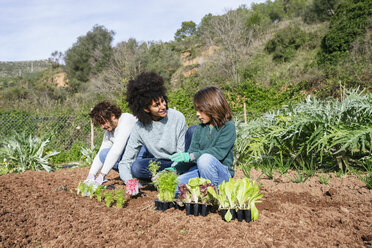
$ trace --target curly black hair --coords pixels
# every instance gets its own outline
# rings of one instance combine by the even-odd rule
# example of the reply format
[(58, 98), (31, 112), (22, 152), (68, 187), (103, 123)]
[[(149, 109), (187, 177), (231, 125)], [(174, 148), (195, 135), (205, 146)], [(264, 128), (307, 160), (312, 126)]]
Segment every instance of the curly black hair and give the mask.
[(116, 118), (120, 118), (122, 112), (120, 108), (116, 105), (112, 104), (108, 101), (101, 101), (103, 102), (99, 102), (91, 111), (89, 115), (92, 119), (93, 123), (97, 125), (104, 124), (108, 120), (111, 124), (111, 119), (112, 113)]
[(146, 125), (152, 123), (152, 118), (151, 113), (147, 113), (144, 109), (150, 107), (148, 106), (152, 104), (152, 100), (156, 101), (162, 96), (167, 103), (168, 101), (166, 94), (166, 89), (164, 85), (164, 81), (161, 76), (154, 72), (141, 72), (134, 80), (130, 80), (127, 86), (126, 99), (129, 108), (133, 114), (141, 122)]

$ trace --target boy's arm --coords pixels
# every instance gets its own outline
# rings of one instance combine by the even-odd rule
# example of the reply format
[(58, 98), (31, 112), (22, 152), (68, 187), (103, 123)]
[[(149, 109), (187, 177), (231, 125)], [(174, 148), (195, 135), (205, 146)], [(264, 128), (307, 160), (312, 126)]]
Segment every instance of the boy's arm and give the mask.
[(136, 120), (133, 116), (126, 114), (124, 114), (124, 118), (121, 123), (120, 121), (120, 126), (117, 127), (117, 133), (115, 133), (115, 141), (107, 155), (107, 156), (102, 168), (101, 173), (105, 175), (108, 174), (118, 160), (119, 158), (122, 154), (131, 132), (136, 122)]
[(91, 175), (96, 175), (101, 169), (103, 164), (102, 163), (100, 160), (99, 155), (102, 149), (106, 148), (110, 148), (112, 144), (111, 143), (109, 140), (108, 135), (108, 131), (105, 131), (101, 145), (99, 150), (92, 163), (89, 173)]
[(132, 132), (130, 136), (123, 156), (121, 161), (120, 161), (118, 166), (120, 177), (124, 182), (125, 183), (129, 180), (133, 178), (131, 172), (131, 166), (134, 161), (136, 158), (142, 146), (142, 141), (141, 143), (140, 137), (138, 133), (138, 125), (136, 125), (132, 130)]

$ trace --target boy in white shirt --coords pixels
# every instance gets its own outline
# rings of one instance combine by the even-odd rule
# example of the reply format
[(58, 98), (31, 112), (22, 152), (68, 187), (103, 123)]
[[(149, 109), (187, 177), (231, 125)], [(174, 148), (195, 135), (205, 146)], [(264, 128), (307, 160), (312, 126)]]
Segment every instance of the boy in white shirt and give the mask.
[(128, 113), (123, 113), (119, 107), (107, 101), (102, 101), (95, 106), (90, 113), (93, 122), (99, 125), (102, 129), (106, 130), (103, 139), (101, 146), (98, 153), (95, 157), (92, 164), (88, 175), (85, 181), (86, 185), (92, 183), (95, 185), (100, 185), (106, 181), (105, 177), (111, 169), (118, 171), (118, 164), (122, 157), (126, 147), (127, 142), (133, 127), (137, 121), (137, 118)]

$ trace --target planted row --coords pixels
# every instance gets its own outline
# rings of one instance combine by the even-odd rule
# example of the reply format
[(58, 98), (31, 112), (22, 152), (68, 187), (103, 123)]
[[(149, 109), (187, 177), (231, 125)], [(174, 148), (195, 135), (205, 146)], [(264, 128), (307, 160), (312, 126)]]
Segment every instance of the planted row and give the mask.
[(117, 208), (122, 208), (126, 201), (127, 201), (126, 194), (122, 189), (119, 189), (115, 191), (108, 190), (107, 191), (105, 186), (101, 185), (96, 186), (92, 184), (88, 185), (81, 181), (76, 189), (77, 190), (77, 194), (81, 194), (81, 196), (89, 196), (90, 198), (91, 199), (96, 198), (98, 202), (102, 202), (104, 200), (107, 207), (113, 206), (114, 205), (114, 203)]

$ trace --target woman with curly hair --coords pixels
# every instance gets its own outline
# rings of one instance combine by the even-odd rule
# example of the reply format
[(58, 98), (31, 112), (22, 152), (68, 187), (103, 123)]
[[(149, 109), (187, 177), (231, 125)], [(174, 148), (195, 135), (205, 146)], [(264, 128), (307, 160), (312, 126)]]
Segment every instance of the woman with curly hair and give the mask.
[[(185, 151), (185, 134), (187, 129), (184, 115), (180, 112), (174, 109), (169, 109), (167, 104), (166, 87), (165, 89), (163, 78), (154, 72), (143, 72), (137, 76), (134, 80), (130, 80), (127, 86), (126, 100), (131, 111), (138, 120), (131, 133), (126, 150), (119, 164), (119, 169), (120, 177), (125, 183), (133, 177), (144, 180), (148, 180), (152, 177), (151, 172), (147, 169), (151, 160), (156, 160), (160, 162), (160, 170), (171, 167), (173, 163), (169, 158), (172, 154)], [(150, 153), (150, 158), (135, 159), (140, 151), (142, 147), (146, 147), (148, 153)]]

